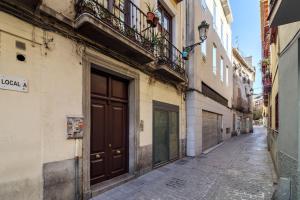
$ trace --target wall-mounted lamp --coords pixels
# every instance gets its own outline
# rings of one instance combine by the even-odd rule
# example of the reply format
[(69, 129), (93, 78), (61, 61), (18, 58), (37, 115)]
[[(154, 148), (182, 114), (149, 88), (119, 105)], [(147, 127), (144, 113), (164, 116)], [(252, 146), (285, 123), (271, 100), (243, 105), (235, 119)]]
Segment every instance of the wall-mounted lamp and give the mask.
[(202, 21), (200, 25), (198, 26), (198, 30), (199, 34), (200, 42), (194, 44), (183, 48), (182, 56), (184, 60), (188, 60), (189, 58), (189, 54), (195, 47), (195, 46), (199, 45), (204, 42), (207, 38), (207, 33), (209, 28), (209, 24), (205, 21)]
[(254, 91), (252, 87), (250, 90), (250, 92), (251, 93), (247, 94), (247, 97), (253, 96), (254, 95)]

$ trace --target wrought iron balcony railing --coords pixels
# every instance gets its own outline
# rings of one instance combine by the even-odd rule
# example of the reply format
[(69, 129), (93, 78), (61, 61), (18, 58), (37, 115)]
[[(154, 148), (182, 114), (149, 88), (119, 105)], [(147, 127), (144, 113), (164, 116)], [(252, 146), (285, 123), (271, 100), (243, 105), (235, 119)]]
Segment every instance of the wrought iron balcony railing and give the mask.
[(267, 93), (271, 92), (272, 88), (272, 78), (270, 77), (264, 77), (263, 80), (263, 88), (265, 93)]
[(77, 0), (76, 7), (76, 12), (77, 18), (84, 14), (88, 14), (95, 18), (127, 38), (154, 56), (157, 60), (157, 65), (166, 65), (171, 70), (182, 77), (185, 77), (185, 70), (184, 61), (182, 57), (182, 52), (175, 47), (171, 42), (160, 33), (158, 29), (152, 27), (147, 22), (147, 16), (139, 7), (129, 0), (116, 0), (112, 1), (108, 0)]
[(160, 65), (164, 65), (162, 64), (168, 65), (170, 69), (184, 77), (185, 75), (185, 63), (182, 57), (182, 52), (177, 48), (166, 38), (162, 36), (160, 44), (156, 45), (155, 46), (155, 55), (158, 59), (158, 64)]
[(130, 1), (126, 1), (118, 0), (114, 1), (102, 0), (78, 0), (76, 4), (76, 11), (77, 17), (84, 13), (88, 13), (99, 20), (103, 22), (108, 26), (117, 31), (145, 49), (153, 53), (153, 48), (151, 47), (151, 43), (154, 30), (147, 22), (147, 17), (143, 11)]

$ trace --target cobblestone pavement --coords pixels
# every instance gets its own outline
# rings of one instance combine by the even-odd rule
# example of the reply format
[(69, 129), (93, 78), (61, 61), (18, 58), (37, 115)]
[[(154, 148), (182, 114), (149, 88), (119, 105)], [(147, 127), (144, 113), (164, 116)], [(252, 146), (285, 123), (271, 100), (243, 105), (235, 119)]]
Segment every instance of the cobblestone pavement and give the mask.
[(152, 171), (140, 177), (113, 189), (93, 198), (93, 200), (245, 200), (257, 200), (270, 199), (273, 192), (273, 186), (272, 177), (273, 165), (266, 146), (266, 132), (264, 128), (260, 127), (256, 127), (253, 134), (238, 136), (224, 142), (224, 144), (208, 154), (194, 158), (184, 158), (175, 162)]

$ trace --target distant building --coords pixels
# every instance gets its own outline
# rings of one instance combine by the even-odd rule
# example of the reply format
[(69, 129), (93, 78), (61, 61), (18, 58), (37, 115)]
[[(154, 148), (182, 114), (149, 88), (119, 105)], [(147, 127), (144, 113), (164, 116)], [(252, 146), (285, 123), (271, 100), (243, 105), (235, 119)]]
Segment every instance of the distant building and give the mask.
[(252, 65), (252, 57), (246, 57), (248, 58), (243, 57), (237, 48), (233, 48), (233, 97), (232, 101), (233, 115), (233, 135), (237, 135), (241, 133), (249, 133), (253, 131), (253, 83), (255, 80), (255, 70)]
[(253, 98), (253, 115), (256, 112), (261, 112), (262, 116), (260, 117), (262, 117), (260, 121), (258, 122), (265, 126), (267, 126), (267, 113), (264, 108), (265, 108), (264, 103), (263, 95), (259, 95)]

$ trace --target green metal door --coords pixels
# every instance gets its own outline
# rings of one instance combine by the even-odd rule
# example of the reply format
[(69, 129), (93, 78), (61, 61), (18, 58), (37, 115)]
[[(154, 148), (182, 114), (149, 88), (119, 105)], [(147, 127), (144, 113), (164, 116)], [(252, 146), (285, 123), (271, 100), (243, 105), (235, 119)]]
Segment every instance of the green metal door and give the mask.
[(168, 111), (156, 110), (154, 112), (154, 136), (155, 140), (154, 147), (154, 165), (161, 164), (168, 162), (169, 158), (169, 143), (168, 128), (169, 130), (168, 123)]
[(179, 150), (179, 145), (178, 147), (179, 142), (178, 133), (178, 113), (176, 112), (171, 112), (173, 111), (169, 112), (169, 160), (173, 160), (178, 158)]
[(155, 101), (153, 109), (154, 109), (153, 114), (153, 165), (156, 166), (164, 164), (170, 161), (178, 158), (179, 152), (179, 136), (178, 132), (179, 126), (179, 117), (178, 112), (179, 108), (176, 106)]

